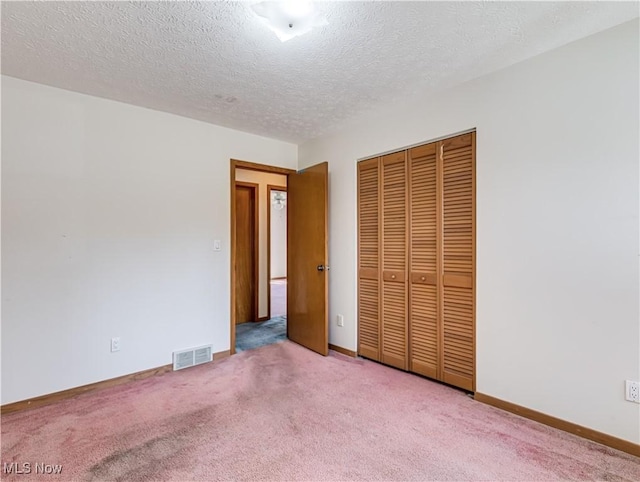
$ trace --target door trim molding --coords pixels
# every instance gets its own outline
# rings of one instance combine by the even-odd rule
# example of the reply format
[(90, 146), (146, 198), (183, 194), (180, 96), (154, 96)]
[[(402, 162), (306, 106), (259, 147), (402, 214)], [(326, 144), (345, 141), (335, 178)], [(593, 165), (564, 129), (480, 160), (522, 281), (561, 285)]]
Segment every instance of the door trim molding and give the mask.
[(287, 175), (292, 174), (298, 172), (292, 169), (255, 163), (252, 162), (234, 159), (231, 159), (232, 169), (235, 175), (235, 169), (243, 169), (271, 173)]
[(236, 319), (235, 306), (236, 297), (235, 288), (235, 282), (236, 278), (235, 273), (236, 251), (236, 235), (235, 224), (236, 218), (235, 187), (236, 169), (244, 169), (272, 173), (288, 175), (297, 172), (295, 170), (281, 167), (264, 165), (246, 161), (234, 159), (230, 159), (230, 348), (229, 350), (231, 355), (235, 354), (235, 323)]
[(601, 444), (636, 456), (640, 456), (640, 445), (608, 434), (604, 433), (561, 419), (506, 401), (491, 396), (476, 392), (474, 396), (475, 400), (543, 424), (578, 436)]
[[(271, 273), (271, 190), (287, 192), (287, 187), (267, 184), (267, 190), (266, 194), (267, 202), (267, 215), (266, 219), (267, 227), (267, 270), (267, 299), (268, 315), (267, 319), (271, 319), (271, 280), (272, 282)], [(285, 245), (287, 242), (287, 237), (285, 232)], [(286, 209), (286, 203), (285, 205), (285, 211)], [(286, 277), (282, 278), (286, 280)]]
[(416, 147), (421, 147), (421, 146), (446, 140), (453, 137), (457, 137), (474, 132), (478, 129), (475, 127), (468, 129), (456, 132), (457, 133), (448, 134), (427, 140), (423, 141), (390, 150), (356, 159), (356, 163), (366, 161), (380, 157), (383, 157), (390, 154), (394, 154), (403, 151), (412, 149)]

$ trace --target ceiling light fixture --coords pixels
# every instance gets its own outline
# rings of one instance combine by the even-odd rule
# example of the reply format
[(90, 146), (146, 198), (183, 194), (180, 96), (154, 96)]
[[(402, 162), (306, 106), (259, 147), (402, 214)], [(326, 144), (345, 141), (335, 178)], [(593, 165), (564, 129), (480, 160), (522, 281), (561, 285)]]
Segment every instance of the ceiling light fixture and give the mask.
[(286, 192), (276, 192), (272, 194), (272, 206), (277, 210), (281, 210), (285, 207), (286, 203)]
[(309, 32), (314, 28), (326, 25), (328, 23), (325, 16), (317, 11), (313, 2), (304, 0), (291, 0), (287, 1), (264, 1), (251, 5), (252, 9), (261, 19), (277, 36), (282, 42), (286, 41)]

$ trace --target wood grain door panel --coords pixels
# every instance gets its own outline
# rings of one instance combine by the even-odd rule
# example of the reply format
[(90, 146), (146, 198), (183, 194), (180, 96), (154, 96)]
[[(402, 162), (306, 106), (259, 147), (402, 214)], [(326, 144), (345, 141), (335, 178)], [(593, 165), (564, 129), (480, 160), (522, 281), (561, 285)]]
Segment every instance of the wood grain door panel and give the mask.
[(380, 361), (380, 292), (379, 281), (380, 259), (380, 175), (379, 158), (375, 158), (358, 163), (358, 310), (358, 352), (361, 356)]
[(257, 241), (257, 217), (258, 213), (257, 198), (257, 186), (245, 183), (236, 183), (235, 189), (236, 205), (236, 271), (235, 284), (236, 296), (235, 300), (236, 324), (257, 321), (257, 303), (258, 290), (257, 281)]
[(441, 285), (442, 289), (441, 309), (442, 315), (442, 332), (441, 336), (442, 356), (442, 381), (468, 390), (475, 391), (475, 293), (474, 289), (475, 267), (475, 133), (472, 133), (441, 141), (442, 163), (442, 229), (443, 261)]
[(308, 168), (295, 174), (290, 174), (287, 183), (288, 196), (287, 251), (287, 335), (291, 340), (316, 352), (326, 356), (328, 352), (328, 270), (319, 271), (318, 266), (326, 266), (328, 259), (328, 234), (327, 230), (328, 212), (328, 166), (327, 162)]
[(396, 367), (434, 378), (471, 391), (475, 391), (475, 132), (360, 162), (358, 169), (358, 352), (362, 355)]
[(383, 278), (382, 282), (381, 361), (392, 366), (406, 370), (408, 357), (407, 334), (408, 330), (407, 319), (407, 226), (406, 151), (385, 156), (381, 159), (382, 171), (382, 260)]
[(439, 344), (438, 277), (438, 202), (436, 142), (411, 149), (409, 153), (410, 198), (410, 295), (409, 311), (410, 371), (434, 378), (439, 378), (439, 368), (440, 348)]

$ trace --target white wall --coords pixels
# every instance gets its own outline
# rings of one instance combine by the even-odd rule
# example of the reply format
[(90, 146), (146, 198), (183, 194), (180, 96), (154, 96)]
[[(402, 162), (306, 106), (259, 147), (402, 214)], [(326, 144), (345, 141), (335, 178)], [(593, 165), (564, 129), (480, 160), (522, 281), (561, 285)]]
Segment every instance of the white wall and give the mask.
[[(229, 349), (229, 286), (230, 199), (229, 176), (231, 158), (295, 168), (297, 161), (297, 146), (163, 113), (4, 77), (2, 81), (2, 397), (3, 404), (170, 363), (172, 350), (211, 342), (215, 353)], [(122, 351), (109, 353), (110, 337), (121, 336)], [(213, 252), (213, 239), (222, 239), (222, 252)]]
[[(287, 206), (285, 201), (285, 206), (281, 209), (275, 209), (272, 204), (270, 208), (271, 212), (271, 278), (285, 278), (287, 275)], [(271, 191), (273, 196), (278, 191)]]
[[(639, 69), (638, 24), (636, 20), (433, 96), (374, 110), (331, 135), (300, 146), (300, 168), (327, 160), (330, 166), (330, 343), (356, 350), (356, 159), (477, 127), (477, 391), (635, 442), (640, 442), (640, 405), (624, 401), (624, 379), (640, 380), (639, 279), (638, 258), (639, 240)], [(334, 322), (336, 313), (345, 314), (345, 328), (338, 328)]]
[(269, 317), (268, 300), (268, 292), (269, 282), (267, 258), (267, 209), (270, 209), (270, 203), (268, 199), (267, 189), (268, 185), (287, 187), (287, 176), (279, 174), (240, 169), (236, 169), (236, 180), (258, 184), (259, 228), (258, 238), (259, 246), (259, 265), (258, 269), (259, 273), (259, 287), (258, 316), (261, 318)]

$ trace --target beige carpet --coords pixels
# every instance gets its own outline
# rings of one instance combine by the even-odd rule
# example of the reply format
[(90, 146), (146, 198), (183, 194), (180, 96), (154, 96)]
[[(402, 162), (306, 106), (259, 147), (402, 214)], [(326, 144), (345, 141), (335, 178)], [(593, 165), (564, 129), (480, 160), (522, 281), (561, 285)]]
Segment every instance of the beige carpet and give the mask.
[(271, 286), (271, 316), (272, 318), (286, 315), (287, 301), (286, 297), (287, 287), (287, 279), (280, 279), (278, 280), (271, 280), (270, 284)]

